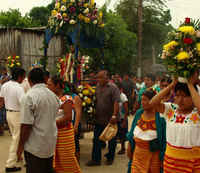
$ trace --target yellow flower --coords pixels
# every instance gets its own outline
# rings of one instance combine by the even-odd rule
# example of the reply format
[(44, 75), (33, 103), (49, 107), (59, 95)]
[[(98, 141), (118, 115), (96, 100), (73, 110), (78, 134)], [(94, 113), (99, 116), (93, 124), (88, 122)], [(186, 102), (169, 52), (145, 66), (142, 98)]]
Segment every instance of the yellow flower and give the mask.
[(169, 42), (169, 43), (164, 45), (163, 48), (165, 51), (169, 51), (169, 50), (174, 48), (174, 47), (178, 45), (178, 42), (174, 41), (173, 41)]
[(18, 62), (18, 63), (15, 64), (18, 66), (22, 65)]
[(94, 6), (94, 0), (91, 0), (91, 6)]
[(88, 98), (85, 100), (87, 104), (91, 104), (92, 100), (89, 98)]
[(66, 0), (62, 0), (63, 3), (66, 3), (68, 1)]
[(86, 106), (86, 103), (84, 102), (83, 101), (82, 106)]
[(190, 26), (181, 26), (183, 27), (179, 27), (178, 31), (180, 31), (186, 34), (194, 35), (196, 33), (194, 27)]
[(103, 28), (105, 25), (106, 24), (100, 24), (99, 27)]
[(85, 89), (82, 91), (83, 95), (89, 95), (89, 90), (87, 89)]
[(14, 65), (13, 62), (10, 66), (11, 68), (15, 66)]
[(9, 56), (8, 59), (9, 61), (11, 58), (11, 56)]
[(85, 23), (90, 23), (90, 18), (86, 17), (84, 19)]
[(99, 14), (99, 15), (100, 20), (103, 16), (103, 13), (101, 11)]
[(81, 14), (79, 14), (78, 17), (81, 21), (82, 20), (84, 19), (84, 16)]
[(91, 91), (94, 95), (95, 93), (95, 89), (91, 89)]
[(175, 57), (179, 60), (184, 60), (190, 58), (189, 54), (187, 52), (183, 51), (182, 51)]
[(63, 13), (63, 17), (66, 18), (67, 16), (67, 14), (65, 13)]
[(57, 13), (57, 11), (56, 10), (52, 10), (51, 14), (52, 14), (53, 17), (56, 17)]
[(200, 43), (197, 43), (196, 46), (198, 52), (200, 53)]
[(85, 3), (84, 6), (86, 9), (88, 7), (88, 3)]
[(60, 2), (58, 2), (55, 4), (55, 8), (58, 9), (60, 8)]
[(16, 59), (19, 59), (19, 56), (16, 56)]

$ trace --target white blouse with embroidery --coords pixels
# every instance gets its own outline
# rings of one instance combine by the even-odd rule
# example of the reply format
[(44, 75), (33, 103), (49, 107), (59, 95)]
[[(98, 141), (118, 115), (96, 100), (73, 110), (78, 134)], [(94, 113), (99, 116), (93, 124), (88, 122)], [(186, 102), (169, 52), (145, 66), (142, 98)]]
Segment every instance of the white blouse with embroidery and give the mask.
[(153, 130), (143, 131), (140, 127), (136, 126), (134, 130), (134, 137), (138, 138), (145, 141), (149, 141), (153, 140), (157, 138), (157, 134), (156, 130)]
[(200, 146), (200, 116), (196, 108), (189, 114), (181, 114), (177, 112), (177, 110), (178, 106), (174, 104), (170, 103), (164, 103), (165, 107), (165, 112), (160, 116), (164, 116), (166, 120), (167, 124), (166, 130), (167, 138), (167, 142), (173, 146), (180, 147), (188, 148)]

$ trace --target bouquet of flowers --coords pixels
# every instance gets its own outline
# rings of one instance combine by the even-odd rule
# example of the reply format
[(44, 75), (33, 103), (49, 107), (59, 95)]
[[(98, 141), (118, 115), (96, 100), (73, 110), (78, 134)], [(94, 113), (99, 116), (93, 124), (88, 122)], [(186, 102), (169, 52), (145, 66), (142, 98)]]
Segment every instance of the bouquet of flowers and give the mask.
[(83, 113), (83, 114), (86, 118), (87, 122), (91, 124), (94, 122), (95, 108), (95, 103), (96, 99), (95, 94), (95, 89), (96, 89), (95, 87), (91, 87), (91, 86), (87, 84), (85, 85), (79, 85), (78, 88), (79, 97), (82, 99)]
[(198, 27), (199, 27), (199, 22), (192, 21), (190, 18), (186, 18), (184, 23), (176, 30), (172, 32), (168, 33), (168, 40), (169, 42), (163, 46), (163, 51), (161, 59), (162, 59), (167, 68), (169, 72), (175, 76), (181, 77), (184, 78), (189, 78), (200, 66), (200, 31)]
[(7, 59), (7, 66), (10, 70), (11, 69), (15, 67), (20, 67), (21, 65), (20, 61), (20, 57), (18, 56), (9, 56)]
[(103, 13), (98, 11), (96, 7), (96, 3), (94, 3), (94, 0), (56, 0), (55, 6), (51, 13), (51, 15), (49, 18), (48, 24), (50, 28), (51, 29), (55, 31), (55, 33), (61, 30), (65, 31), (69, 29), (71, 25), (72, 26), (73, 26), (78, 23), (81, 24), (87, 25), (89, 24), (102, 28), (104, 27), (103, 19)]

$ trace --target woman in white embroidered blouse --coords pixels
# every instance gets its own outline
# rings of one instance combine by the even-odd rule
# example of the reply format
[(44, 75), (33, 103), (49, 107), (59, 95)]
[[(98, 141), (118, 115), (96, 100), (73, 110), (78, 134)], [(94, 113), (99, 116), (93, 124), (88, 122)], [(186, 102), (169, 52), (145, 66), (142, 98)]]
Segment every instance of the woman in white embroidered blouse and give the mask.
[[(165, 155), (164, 164), (164, 172), (169, 173), (184, 173), (182, 172), (191, 173), (195, 173), (200, 172), (200, 133), (199, 135), (200, 129), (200, 97), (194, 84), (195, 84), (198, 74), (196, 71), (193, 76), (188, 80), (187, 84), (179, 83), (175, 79), (168, 87), (163, 90), (151, 100), (150, 105), (156, 108), (158, 112), (162, 113), (166, 120), (167, 126), (167, 147)], [(175, 104), (169, 103), (162, 103), (162, 98), (173, 89), (175, 90)]]

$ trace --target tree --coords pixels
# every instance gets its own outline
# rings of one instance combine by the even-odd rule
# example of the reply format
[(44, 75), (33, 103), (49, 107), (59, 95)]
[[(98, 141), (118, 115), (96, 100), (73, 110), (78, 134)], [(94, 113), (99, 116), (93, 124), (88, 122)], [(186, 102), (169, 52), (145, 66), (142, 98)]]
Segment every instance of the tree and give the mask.
[(34, 24), (32, 25), (39, 26), (46, 26), (48, 22), (48, 18), (50, 14), (50, 10), (46, 7), (36, 7), (32, 8), (29, 14), (29, 15), (32, 20)]
[(23, 17), (20, 12), (19, 9), (9, 9), (8, 11), (4, 12), (0, 12), (0, 25), (5, 27), (14, 28), (20, 28), (29, 27), (31, 25), (31, 21), (29, 17), (27, 16), (29, 15), (26, 15)]
[[(166, 0), (143, 0), (143, 6), (142, 11), (143, 9), (142, 18), (142, 59), (152, 58), (150, 57), (154, 54), (157, 58), (160, 51), (166, 35), (172, 28), (172, 26), (168, 23), (172, 20), (171, 19), (170, 11), (166, 8), (165, 4)], [(138, 6), (139, 8), (141, 4), (142, 3), (138, 4), (139, 0), (121, 0), (117, 6), (116, 9), (117, 13), (123, 17), (126, 22), (128, 26), (129, 31), (136, 33), (140, 32), (139, 31), (138, 26), (137, 28), (139, 22), (138, 17)], [(141, 40), (141, 37), (137, 38)]]
[(82, 50), (82, 53), (83, 52), (91, 57), (90, 67), (90, 71), (96, 71), (103, 68), (108, 70), (113, 73), (128, 73), (132, 71), (132, 63), (133, 65), (135, 59), (133, 57), (135, 56), (136, 50), (136, 34), (133, 33), (127, 30), (127, 25), (124, 21), (122, 17), (116, 13), (111, 11), (106, 11), (106, 9), (103, 9), (104, 16), (104, 20), (106, 24), (105, 27), (104, 34), (105, 45), (103, 49), (90, 49)]

